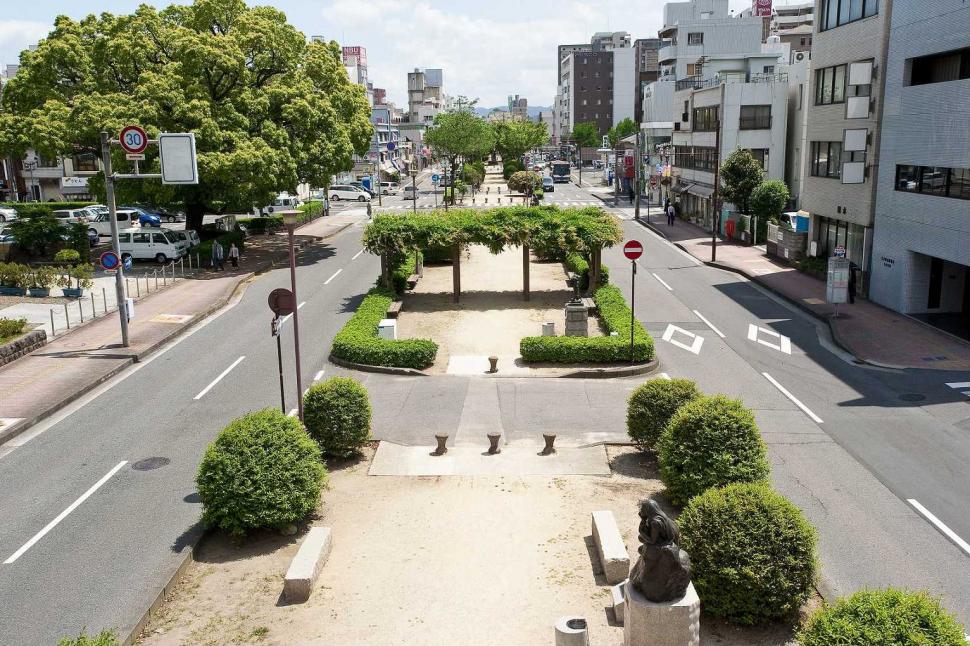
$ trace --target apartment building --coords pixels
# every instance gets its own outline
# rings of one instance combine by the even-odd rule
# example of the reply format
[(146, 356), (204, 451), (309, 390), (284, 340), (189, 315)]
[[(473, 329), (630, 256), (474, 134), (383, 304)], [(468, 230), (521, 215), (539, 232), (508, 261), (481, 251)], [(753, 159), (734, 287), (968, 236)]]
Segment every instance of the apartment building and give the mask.
[(643, 121), (643, 88), (647, 85), (658, 80), (659, 76), (659, 65), (658, 58), (659, 50), (664, 42), (658, 38), (644, 38), (634, 41), (636, 69), (635, 121), (638, 123)]
[(439, 69), (423, 69), (415, 68), (413, 72), (408, 72), (408, 122), (430, 125), (438, 113), (446, 108), (445, 104), (446, 98), (443, 92), (443, 71)]
[(872, 249), (870, 298), (892, 309), (914, 315), (965, 338), (970, 338), (970, 129), (970, 5), (959, 0), (942, 0), (930, 3), (913, 0), (894, 0), (890, 23), (884, 97), (877, 175), (868, 179), (877, 185)]
[(889, 18), (886, 0), (818, 0), (812, 54), (812, 71), (806, 133), (807, 172), (801, 194), (801, 208), (810, 213), (809, 256), (830, 257), (838, 247), (844, 247), (847, 258), (861, 270), (857, 283), (864, 295), (868, 285), (879, 144), (879, 125), (884, 103), (883, 89)]

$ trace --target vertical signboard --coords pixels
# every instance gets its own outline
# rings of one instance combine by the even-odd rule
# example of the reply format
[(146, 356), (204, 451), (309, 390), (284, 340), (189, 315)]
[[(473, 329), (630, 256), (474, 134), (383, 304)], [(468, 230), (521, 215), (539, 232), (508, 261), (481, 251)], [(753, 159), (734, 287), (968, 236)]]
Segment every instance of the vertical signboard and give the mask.
[(770, 17), (772, 14), (772, 0), (753, 0), (752, 7), (753, 15), (757, 17)]
[(828, 260), (828, 265), (826, 289), (826, 299), (828, 303), (839, 304), (848, 302), (848, 290), (850, 266), (850, 261), (843, 257), (832, 256)]
[(158, 139), (159, 153), (163, 184), (198, 184), (198, 174), (194, 133), (161, 133)]

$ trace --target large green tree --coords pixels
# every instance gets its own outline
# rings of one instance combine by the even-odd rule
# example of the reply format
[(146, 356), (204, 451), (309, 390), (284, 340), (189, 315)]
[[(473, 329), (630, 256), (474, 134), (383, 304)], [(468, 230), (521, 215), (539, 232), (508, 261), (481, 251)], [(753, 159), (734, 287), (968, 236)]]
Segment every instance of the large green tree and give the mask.
[(730, 202), (740, 209), (741, 213), (748, 213), (751, 193), (763, 182), (764, 172), (759, 162), (753, 156), (749, 150), (739, 148), (729, 155), (720, 168), (721, 197), (723, 201)]
[(583, 122), (575, 125), (568, 138), (573, 140), (579, 147), (591, 147), (598, 146), (600, 142), (600, 135), (594, 122)]
[[(425, 139), (437, 156), (448, 160), (451, 171), (451, 176), (455, 177), (459, 157), (470, 161), (479, 159), (494, 147), (494, 132), (484, 120), (471, 112), (462, 110), (456, 112), (440, 113), (436, 115), (433, 125), (425, 132)], [(454, 204), (455, 196), (453, 190), (450, 195), (451, 203)]]
[(629, 118), (625, 118), (608, 131), (607, 133), (611, 147), (615, 148), (620, 140), (637, 132), (637, 127), (635, 122)]
[(549, 136), (545, 123), (521, 120), (497, 121), (491, 125), (494, 132), (495, 148), (504, 160), (517, 160), (530, 150), (548, 142)]
[[(91, 151), (100, 156), (99, 133), (103, 130), (115, 136), (128, 123), (142, 124), (151, 138), (161, 132), (195, 132), (200, 182), (191, 186), (164, 186), (154, 179), (119, 182), (118, 203), (136, 201), (185, 208), (190, 228), (200, 228), (204, 212), (247, 211), (304, 182), (323, 187), (332, 174), (352, 167), (354, 153), (365, 153), (373, 136), (365, 90), (349, 81), (336, 43), (308, 43), (304, 35), (288, 24), (283, 13), (271, 7), (248, 7), (243, 0), (196, 0), (190, 5), (173, 5), (161, 10), (143, 3), (132, 15), (93, 14), (79, 21), (58, 16), (53, 31), (32, 50), (21, 54), (21, 68), (5, 89), (0, 106), (0, 151), (20, 156), (29, 147), (49, 156)], [(150, 146), (142, 171), (156, 170), (158, 162)], [(120, 150), (112, 153), (116, 172), (128, 167)], [(94, 191), (103, 191), (103, 177), (91, 181)]]

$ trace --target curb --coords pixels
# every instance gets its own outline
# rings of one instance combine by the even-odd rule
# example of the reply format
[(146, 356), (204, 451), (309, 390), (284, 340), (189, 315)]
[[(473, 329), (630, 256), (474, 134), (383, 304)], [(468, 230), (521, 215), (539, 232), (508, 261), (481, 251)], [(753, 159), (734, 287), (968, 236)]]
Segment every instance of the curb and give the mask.
[[(489, 374), (483, 373), (482, 377), (499, 378), (601, 378), (605, 379), (650, 374), (659, 370), (660, 366), (659, 358), (646, 363), (599, 368), (583, 368), (557, 375), (503, 374)], [(420, 376), (424, 377), (441, 376), (473, 376), (465, 375), (431, 374), (416, 369), (399, 367), (377, 366), (352, 362), (341, 359), (331, 354), (327, 359), (333, 364), (344, 368), (367, 372), (405, 376)]]
[(341, 359), (331, 354), (328, 357), (328, 361), (333, 364), (344, 368), (367, 372), (397, 375), (430, 377), (431, 375), (416, 369), (400, 367), (378, 366), (366, 364), (361, 364)]
[(656, 358), (648, 362), (624, 366), (601, 368), (584, 368), (558, 376), (561, 378), (601, 378), (606, 379), (640, 375), (651, 374), (659, 370), (660, 366), (660, 360)]

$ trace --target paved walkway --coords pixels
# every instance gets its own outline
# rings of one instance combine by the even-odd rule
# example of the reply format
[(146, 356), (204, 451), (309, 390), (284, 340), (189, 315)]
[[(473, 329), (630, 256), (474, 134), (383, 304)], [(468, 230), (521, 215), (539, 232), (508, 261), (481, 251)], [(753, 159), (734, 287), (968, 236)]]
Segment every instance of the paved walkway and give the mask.
[(873, 364), (922, 369), (970, 370), (970, 345), (931, 328), (907, 316), (892, 311), (870, 301), (857, 299), (855, 304), (843, 304), (839, 306), (838, 318), (834, 317), (835, 306), (825, 301), (826, 283), (765, 255), (764, 247), (744, 246), (718, 240), (715, 263), (711, 263), (712, 243), (710, 232), (681, 220), (669, 227), (658, 209), (651, 209), (651, 217), (656, 216), (650, 227), (698, 259), (742, 274), (783, 296), (814, 315), (827, 321), (837, 342), (859, 359)]

